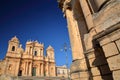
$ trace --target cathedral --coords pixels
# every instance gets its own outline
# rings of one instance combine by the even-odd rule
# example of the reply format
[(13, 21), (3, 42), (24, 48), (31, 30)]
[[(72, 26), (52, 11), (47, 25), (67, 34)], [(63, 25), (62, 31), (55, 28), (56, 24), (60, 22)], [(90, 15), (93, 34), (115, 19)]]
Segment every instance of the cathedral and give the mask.
[[(8, 49), (5, 57), (4, 60), (0, 61), (0, 74), (3, 74), (13, 76), (40, 76), (38, 77), (43, 76), (53, 77), (56, 76), (56, 71), (55, 66), (56, 66), (55, 62), (54, 53), (54, 49), (50, 46), (49, 45), (47, 49), (46, 50), (46, 51), (44, 51), (44, 45), (45, 44), (42, 44), (36, 41), (28, 41), (26, 42), (26, 46), (25, 51), (20, 44), (20, 43), (17, 37), (16, 36), (14, 37), (10, 40), (9, 41), (8, 45)], [(45, 57), (43, 52), (46, 52), (46, 56)]]

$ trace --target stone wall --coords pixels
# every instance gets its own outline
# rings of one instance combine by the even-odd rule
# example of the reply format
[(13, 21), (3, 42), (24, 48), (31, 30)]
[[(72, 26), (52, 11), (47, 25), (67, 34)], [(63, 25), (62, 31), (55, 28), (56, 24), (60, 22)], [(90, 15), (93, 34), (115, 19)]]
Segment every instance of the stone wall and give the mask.
[(69, 35), (70, 37), (71, 46), (72, 50), (73, 60), (71, 67), (71, 79), (74, 80), (120, 80), (119, 74), (120, 76), (120, 66), (119, 68), (120, 62), (120, 10), (120, 0), (59, 0), (59, 6), (63, 11), (66, 19), (67, 19)]
[(24, 76), (18, 77), (13, 77), (6, 75), (1, 75), (0, 78), (0, 80), (69, 80), (69, 79), (62, 77), (22, 77)]
[[(98, 39), (98, 41), (99, 41), (101, 46), (102, 46), (105, 56), (106, 59), (110, 69), (111, 72), (112, 70), (112, 75), (115, 80), (119, 80), (120, 79), (119, 74), (120, 76), (120, 69), (119, 71), (120, 67), (119, 64), (120, 66), (120, 61), (119, 63), (120, 59), (120, 29), (116, 29), (118, 30), (111, 30), (111, 32)], [(118, 25), (115, 26), (120, 26), (120, 24)], [(108, 28), (107, 32), (109, 30)]]

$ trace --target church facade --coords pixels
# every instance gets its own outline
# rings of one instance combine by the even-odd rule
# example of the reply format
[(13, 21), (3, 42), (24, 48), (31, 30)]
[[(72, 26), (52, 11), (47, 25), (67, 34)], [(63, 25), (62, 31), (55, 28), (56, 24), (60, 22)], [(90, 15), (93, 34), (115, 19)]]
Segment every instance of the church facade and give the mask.
[(68, 29), (70, 40), (72, 51), (72, 57), (73, 59), (70, 71), (71, 77), (72, 80), (120, 80), (120, 0), (58, 0), (59, 6), (59, 7), (62, 11), (64, 14), (64, 18), (65, 16), (68, 25)]
[(3, 74), (13, 76), (47, 76), (52, 77), (56, 76), (56, 72), (55, 65), (56, 67), (54, 55), (54, 50), (50, 45), (46, 50), (46, 56), (44, 56), (44, 45), (36, 41), (28, 41), (26, 42), (26, 46), (25, 51), (20, 44), (20, 43), (17, 37), (13, 37), (10, 41), (9, 39), (8, 49), (5, 57), (4, 60), (0, 61), (0, 74)]

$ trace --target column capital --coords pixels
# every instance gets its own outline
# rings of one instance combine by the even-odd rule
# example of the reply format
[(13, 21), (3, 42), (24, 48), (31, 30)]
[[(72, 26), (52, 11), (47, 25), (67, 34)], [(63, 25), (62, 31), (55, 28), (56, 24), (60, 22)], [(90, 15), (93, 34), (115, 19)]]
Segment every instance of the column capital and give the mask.
[(66, 10), (67, 9), (71, 9), (72, 8), (71, 4), (71, 0), (58, 0), (60, 10), (61, 8), (64, 13)]
[(65, 0), (64, 4), (63, 5), (63, 9), (62, 9), (64, 13), (66, 10), (67, 9), (71, 10), (72, 6), (71, 5), (71, 0)]

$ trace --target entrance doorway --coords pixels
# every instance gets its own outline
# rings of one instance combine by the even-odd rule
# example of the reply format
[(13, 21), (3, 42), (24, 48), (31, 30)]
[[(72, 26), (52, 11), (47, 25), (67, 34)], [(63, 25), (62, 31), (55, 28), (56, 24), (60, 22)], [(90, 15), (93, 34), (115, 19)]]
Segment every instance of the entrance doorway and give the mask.
[(32, 76), (36, 76), (36, 67), (33, 67), (32, 70)]
[(22, 70), (19, 70), (18, 76), (22, 76)]

